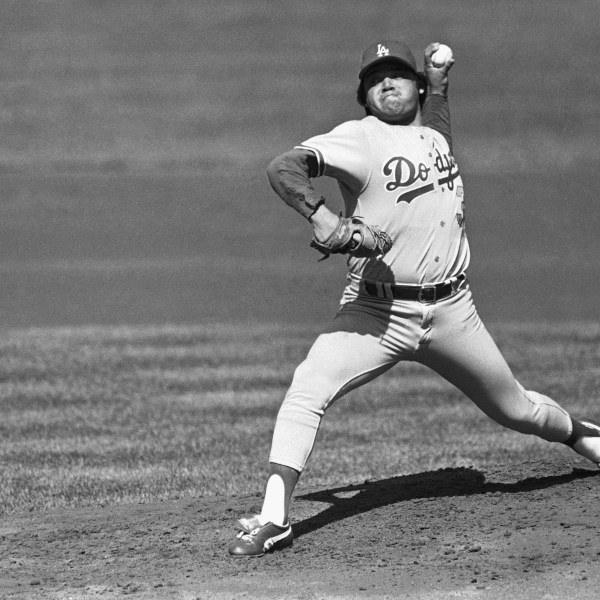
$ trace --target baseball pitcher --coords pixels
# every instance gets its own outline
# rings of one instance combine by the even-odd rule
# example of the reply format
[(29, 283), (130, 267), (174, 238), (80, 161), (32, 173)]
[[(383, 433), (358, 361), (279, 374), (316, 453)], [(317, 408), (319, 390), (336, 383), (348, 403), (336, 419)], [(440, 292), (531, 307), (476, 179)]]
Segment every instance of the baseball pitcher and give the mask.
[[(600, 463), (600, 426), (588, 420), (577, 420), (550, 397), (522, 388), (478, 316), (466, 274), (471, 256), (465, 228), (465, 193), (459, 169), (453, 155), (447, 94), (449, 71), (455, 61), (449, 48), (434, 42), (424, 52), (424, 73), (419, 73), (412, 51), (402, 42), (384, 39), (368, 47), (362, 55), (357, 98), (367, 114), (363, 119), (344, 122), (326, 134), (314, 136), (272, 161), (267, 170), (271, 185), (280, 197), (312, 224), (312, 245), (324, 259), (338, 252), (347, 256), (348, 274), (339, 309), (329, 329), (317, 338), (304, 361), (298, 366), (277, 417), (270, 456), (270, 467), (261, 514), (239, 519), (238, 532), (228, 549), (232, 556), (255, 556), (293, 545), (293, 533), (288, 514), (292, 493), (310, 455), (322, 417), (333, 402), (351, 390), (369, 382), (401, 361), (413, 361), (426, 365), (459, 389), (495, 422), (513, 430), (567, 445), (593, 462)], [(310, 182), (321, 175), (336, 178), (345, 205), (344, 217), (333, 213)]]

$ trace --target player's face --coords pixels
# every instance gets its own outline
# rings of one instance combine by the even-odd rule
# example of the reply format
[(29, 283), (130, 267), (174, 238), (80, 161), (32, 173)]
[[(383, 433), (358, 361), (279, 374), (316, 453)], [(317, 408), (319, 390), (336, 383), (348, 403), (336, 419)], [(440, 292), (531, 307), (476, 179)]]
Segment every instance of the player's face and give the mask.
[(414, 122), (419, 112), (419, 101), (416, 76), (412, 70), (398, 63), (380, 63), (367, 72), (363, 78), (366, 94), (366, 103), (372, 115), (387, 123), (398, 124), (410, 124)]

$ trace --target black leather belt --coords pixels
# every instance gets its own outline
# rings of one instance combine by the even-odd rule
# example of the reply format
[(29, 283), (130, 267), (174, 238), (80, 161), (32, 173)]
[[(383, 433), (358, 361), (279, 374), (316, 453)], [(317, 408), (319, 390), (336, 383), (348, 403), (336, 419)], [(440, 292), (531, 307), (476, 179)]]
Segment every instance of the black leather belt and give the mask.
[(437, 284), (433, 284), (420, 286), (408, 286), (396, 284), (378, 283), (370, 281), (363, 281), (365, 292), (371, 296), (389, 299), (389, 293), (393, 299), (400, 300), (417, 301), (423, 303), (433, 303), (448, 297), (458, 290), (461, 283), (467, 278), (463, 273), (460, 276), (450, 281)]

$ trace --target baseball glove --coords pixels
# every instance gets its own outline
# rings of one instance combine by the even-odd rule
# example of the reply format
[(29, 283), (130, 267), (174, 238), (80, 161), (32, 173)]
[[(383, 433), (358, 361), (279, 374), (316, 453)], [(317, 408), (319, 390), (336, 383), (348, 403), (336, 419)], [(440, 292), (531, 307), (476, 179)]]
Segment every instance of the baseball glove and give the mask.
[(358, 257), (380, 257), (386, 254), (392, 246), (392, 242), (388, 234), (376, 227), (365, 223), (362, 217), (356, 216), (345, 218), (340, 216), (337, 226), (327, 239), (321, 242), (313, 237), (309, 245), (325, 256), (319, 260), (324, 260), (332, 254), (348, 254)]

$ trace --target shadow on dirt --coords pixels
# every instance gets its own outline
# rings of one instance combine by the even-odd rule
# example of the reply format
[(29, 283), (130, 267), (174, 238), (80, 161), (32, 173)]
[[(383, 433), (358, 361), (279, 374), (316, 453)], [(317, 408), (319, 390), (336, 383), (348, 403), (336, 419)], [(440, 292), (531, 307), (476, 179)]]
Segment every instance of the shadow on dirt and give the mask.
[(512, 483), (486, 483), (484, 474), (477, 470), (463, 467), (446, 469), (390, 478), (342, 487), (329, 489), (298, 496), (295, 500), (304, 500), (325, 502), (331, 505), (319, 514), (294, 524), (294, 533), (296, 538), (319, 529), (324, 526), (384, 506), (417, 499), (464, 496), (495, 493), (511, 494), (539, 490), (585, 478), (598, 476), (600, 472), (582, 469), (573, 469), (572, 473), (542, 477), (531, 477)]

